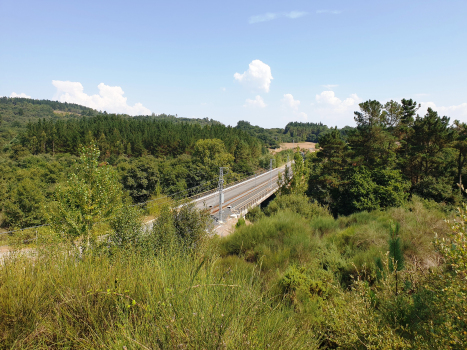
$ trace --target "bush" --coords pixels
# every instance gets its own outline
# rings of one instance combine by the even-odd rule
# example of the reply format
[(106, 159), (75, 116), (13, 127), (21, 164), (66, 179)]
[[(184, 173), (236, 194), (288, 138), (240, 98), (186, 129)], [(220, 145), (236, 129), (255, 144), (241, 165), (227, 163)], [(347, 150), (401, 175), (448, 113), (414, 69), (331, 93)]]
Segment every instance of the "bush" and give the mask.
[(167, 249), (175, 245), (179, 245), (191, 249), (199, 246), (206, 237), (210, 231), (210, 217), (207, 211), (197, 209), (192, 202), (189, 204), (183, 205), (179, 208), (171, 209), (167, 204), (161, 208), (159, 216), (154, 220), (151, 232), (145, 237), (143, 242), (144, 248), (151, 252), (157, 253), (161, 250)]
[(328, 294), (328, 290), (323, 281), (319, 280), (314, 280), (306, 273), (306, 269), (303, 267), (299, 268), (292, 264), (285, 272), (282, 277), (279, 281), (279, 285), (283, 293), (288, 295), (293, 300), (298, 292), (304, 292), (308, 298), (312, 298), (314, 296), (324, 297)]
[(272, 215), (276, 213), (280, 210), (287, 209), (291, 211), (299, 214), (303, 217), (307, 219), (311, 219), (315, 217), (330, 217), (331, 215), (328, 209), (322, 206), (315, 202), (311, 202), (309, 198), (304, 195), (300, 194), (289, 194), (276, 197), (267, 207), (265, 210), (266, 215)]
[(255, 222), (265, 216), (265, 215), (261, 209), (261, 208), (257, 206), (248, 210), (248, 212), (245, 217), (247, 219), (251, 222)]
[(245, 219), (241, 217), (240, 217), (237, 222), (236, 224), (236, 228), (238, 228), (242, 226), (245, 226), (246, 224)]
[(322, 235), (327, 234), (334, 231), (338, 229), (338, 224), (336, 220), (331, 216), (318, 216), (312, 220), (310, 224), (316, 234)]
[(111, 221), (110, 225), (114, 232), (110, 235), (110, 241), (115, 247), (122, 248), (126, 248), (140, 244), (143, 238), (143, 229), (141, 217), (141, 210), (135, 206), (129, 206), (121, 209), (119, 214)]
[(224, 255), (234, 254), (237, 255), (244, 255), (247, 260), (252, 261), (262, 261), (263, 268), (270, 268), (274, 266), (280, 266), (286, 262), (291, 261), (300, 261), (300, 257), (305, 257), (312, 245), (311, 236), (312, 232), (306, 220), (297, 214), (289, 211), (280, 211), (275, 216), (262, 218), (253, 225), (239, 227), (235, 232), (221, 240), (221, 245)]

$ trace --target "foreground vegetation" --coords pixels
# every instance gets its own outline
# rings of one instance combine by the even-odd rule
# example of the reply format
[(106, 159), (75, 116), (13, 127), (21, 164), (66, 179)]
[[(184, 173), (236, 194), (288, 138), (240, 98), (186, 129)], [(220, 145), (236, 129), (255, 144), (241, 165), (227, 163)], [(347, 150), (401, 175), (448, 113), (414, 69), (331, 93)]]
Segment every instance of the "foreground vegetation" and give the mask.
[[(94, 242), (92, 250), (80, 250), (52, 232), (44, 235), (33, 256), (20, 252), (5, 260), (0, 271), (0, 331), (2, 348), (142, 348), (258, 348), (429, 349), (463, 349), (467, 338), (466, 261), (465, 230), (461, 224), (451, 229), (442, 218), (449, 215), (435, 204), (416, 198), (401, 207), (385, 211), (364, 212), (334, 219), (325, 209), (299, 195), (284, 195), (273, 201), (264, 212), (253, 211), (249, 218), (255, 221), (252, 225), (240, 225), (233, 234), (223, 239), (206, 237), (207, 220), (203, 226), (195, 209), (188, 209), (182, 216), (165, 208), (151, 231), (145, 232), (122, 224), (106, 242)], [(396, 248), (402, 252), (401, 265), (395, 259), (395, 253), (390, 247), (391, 235), (398, 222)], [(461, 216), (456, 218), (463, 224), (467, 217)], [(443, 240), (435, 241), (434, 230)], [(187, 219), (191, 215), (197, 216), (196, 220)], [(198, 233), (187, 237), (186, 232)]]

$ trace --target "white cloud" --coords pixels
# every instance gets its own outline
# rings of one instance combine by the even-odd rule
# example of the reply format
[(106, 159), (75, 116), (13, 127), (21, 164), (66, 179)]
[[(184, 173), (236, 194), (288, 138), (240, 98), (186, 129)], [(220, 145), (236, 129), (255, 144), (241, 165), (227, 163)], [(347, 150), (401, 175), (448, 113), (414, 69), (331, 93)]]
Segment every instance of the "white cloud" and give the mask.
[(295, 19), (304, 16), (308, 13), (307, 12), (299, 11), (292, 11), (288, 13), (283, 14), (288, 18), (293, 19)]
[(270, 84), (273, 79), (270, 66), (266, 64), (259, 60), (253, 60), (249, 65), (249, 69), (242, 74), (238, 73), (234, 73), (234, 78), (240, 82), (251, 88), (264, 91), (269, 93)]
[(314, 97), (317, 103), (313, 105), (313, 115), (317, 117), (318, 120), (329, 126), (333, 126), (337, 125), (341, 127), (354, 124), (353, 115), (354, 111), (358, 110), (361, 99), (356, 94), (352, 94), (347, 98), (343, 100), (337, 97), (333, 91), (324, 91)]
[(463, 122), (467, 122), (467, 103), (463, 103), (458, 105), (448, 106), (438, 106), (433, 102), (421, 102), (421, 107), (418, 111), (418, 114), (422, 116), (426, 114), (429, 107), (438, 112), (439, 115), (442, 116), (446, 115), (446, 116), (450, 117), (451, 121), (452, 122), (457, 119)]
[(289, 94), (284, 94), (284, 98), (281, 100), (283, 104), (285, 107), (289, 107), (295, 110), (297, 110), (299, 105), (300, 105), (300, 101), (293, 98), (293, 95)]
[(147, 115), (151, 114), (151, 111), (140, 103), (136, 103), (133, 107), (127, 104), (127, 98), (123, 96), (124, 92), (120, 86), (109, 86), (102, 83), (98, 84), (99, 95), (89, 95), (85, 93), (83, 85), (79, 82), (62, 81), (54, 80), (51, 82), (57, 89), (57, 91), (53, 98), (61, 102), (77, 103), (97, 110), (106, 111), (112, 113), (117, 113), (133, 115)]
[(355, 94), (351, 94), (348, 98), (343, 101), (337, 97), (333, 91), (323, 91), (322, 93), (316, 96), (316, 100), (319, 104), (324, 105), (331, 106), (334, 110), (339, 111), (344, 111), (348, 109), (357, 105), (360, 101), (359, 97)]
[(334, 84), (328, 84), (326, 85), (322, 85), (322, 87), (326, 88), (328, 90), (332, 90), (340, 85)]
[(317, 10), (316, 13), (319, 14), (332, 14), (336, 15), (342, 13), (342, 11), (336, 10)]
[(270, 13), (270, 12), (263, 14), (252, 16), (249, 19), (249, 23), (251, 24), (270, 21), (280, 17), (285, 17), (290, 19), (294, 19), (299, 18), (306, 15), (307, 13), (308, 12), (298, 11), (290, 11), (292, 12), (282, 13)]
[(278, 17), (278, 14), (272, 13), (266, 13), (264, 14), (253, 16), (250, 17), (249, 22), (251, 24), (256, 23), (269, 21), (274, 19)]
[[(292, 119), (297, 120), (298, 117), (298, 119), (307, 120), (308, 117), (306, 113), (297, 111), (300, 104), (300, 101), (295, 99), (294, 98), (292, 94), (284, 94), (284, 98), (281, 100), (282, 104), (282, 106), (286, 112), (287, 113), (289, 114), (289, 117), (286, 117), (287, 120)], [(292, 117), (294, 118), (290, 118), (290, 115), (294, 116)]]
[(31, 96), (27, 95), (24, 93), (16, 94), (18, 93), (12, 92), (10, 96), (10, 97), (15, 98), (13, 97), (27, 98), (31, 98)]
[(257, 107), (262, 108), (266, 107), (266, 105), (264, 101), (261, 97), (262, 96), (257, 95), (254, 100), (248, 99), (246, 99), (245, 105), (242, 106), (245, 107)]
[(226, 90), (226, 88), (225, 87), (221, 87), (221, 91), (225, 92)]

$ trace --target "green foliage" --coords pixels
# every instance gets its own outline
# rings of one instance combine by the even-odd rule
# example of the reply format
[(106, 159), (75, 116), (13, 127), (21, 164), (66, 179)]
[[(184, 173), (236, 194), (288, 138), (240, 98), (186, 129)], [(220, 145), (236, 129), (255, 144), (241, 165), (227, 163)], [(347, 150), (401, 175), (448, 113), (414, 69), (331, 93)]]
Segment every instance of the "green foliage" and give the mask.
[(135, 202), (142, 202), (148, 200), (155, 191), (157, 186), (160, 182), (160, 175), (158, 165), (153, 157), (149, 156), (145, 156), (137, 159), (130, 163), (125, 161), (119, 162), (117, 168), (121, 176), (121, 181), (124, 187)]
[(453, 204), (460, 200), (453, 192), (455, 182), (462, 184), (462, 177), (465, 160), (464, 138), (466, 134), (463, 125), (458, 122), (453, 127), (449, 127), (449, 118), (440, 116), (429, 107), (426, 116), (414, 118), (418, 107), (415, 101), (402, 99), (401, 103), (390, 101), (384, 105), (373, 99), (360, 104), (360, 111), (355, 112), (356, 129), (349, 132), (348, 144), (336, 130), (332, 130), (320, 137), (320, 150), (308, 165), (309, 169), (308, 194), (322, 204), (328, 205), (334, 214), (348, 214), (358, 211), (399, 206), (405, 201), (409, 194), (416, 194), (428, 199)]
[[(11, 256), (0, 268), (0, 333), (4, 344), (18, 344), (23, 347), (54, 346), (57, 342), (70, 348), (119, 347), (135, 345), (149, 347), (182, 347), (283, 348), (332, 348), (407, 349), (461, 349), (465, 341), (465, 255), (460, 248), (465, 245), (464, 219), (458, 219), (451, 236), (439, 206), (415, 196), (403, 206), (382, 211), (362, 212), (335, 219), (322, 208), (299, 195), (288, 195), (275, 198), (276, 208), (250, 226), (242, 225), (226, 238), (208, 240), (201, 213), (191, 206), (177, 208), (163, 207), (149, 231), (142, 232), (136, 207), (123, 208), (111, 223), (112, 233), (109, 237), (109, 251), (93, 248), (94, 253), (70, 259), (69, 246), (56, 243), (53, 247), (39, 246), (32, 260), (26, 255)], [(438, 256), (431, 242), (433, 229), (439, 233), (438, 250), (447, 262), (447, 266), (437, 266)], [(404, 261), (404, 268), (390, 264)], [(388, 253), (388, 230), (391, 240)], [(216, 256), (219, 248), (223, 257)]]
[(6, 198), (3, 202), (3, 212), (5, 216), (4, 225), (10, 227), (20, 228), (34, 226), (42, 224), (45, 222), (43, 207), (45, 202), (45, 198), (38, 184), (30, 179), (26, 178), (19, 182), (5, 194)]
[(248, 212), (245, 217), (250, 221), (253, 222), (255, 222), (262, 218), (265, 214), (263, 212), (260, 207), (256, 206), (258, 207), (250, 208), (248, 211)]
[(279, 266), (289, 261), (298, 261), (312, 245), (311, 230), (305, 219), (294, 213), (287, 211), (282, 211), (271, 217), (266, 217), (259, 220), (253, 225), (239, 227), (234, 233), (226, 237), (222, 242), (222, 249), (227, 254), (243, 254), (248, 261), (261, 261), (262, 267), (267, 269)]
[(294, 162), (292, 166), (292, 170), (293, 174), (292, 178), (290, 182), (290, 192), (294, 194), (302, 194), (306, 192), (307, 188), (307, 173), (304, 160), (300, 152), (296, 152), (294, 155)]
[(240, 226), (245, 226), (246, 224), (245, 219), (241, 217), (240, 217), (237, 222), (235, 226), (237, 228), (242, 227)]
[(279, 280), (278, 283), (280, 289), (283, 295), (296, 307), (300, 307), (300, 303), (306, 303), (311, 300), (319, 298), (320, 301), (327, 296), (329, 292), (328, 288), (323, 280), (315, 280), (310, 277), (305, 268), (299, 268), (294, 265), (290, 265)]
[(299, 214), (303, 217), (307, 219), (311, 219), (319, 216), (323, 217), (330, 216), (330, 214), (327, 208), (323, 207), (317, 203), (312, 201), (303, 194), (291, 194), (289, 195), (282, 195), (277, 197), (268, 205), (264, 211), (268, 216), (270, 216), (282, 210), (287, 209), (291, 211)]
[(438, 202), (456, 203), (456, 198), (453, 193), (452, 184), (450, 180), (445, 178), (440, 178), (431, 176), (427, 176), (411, 187), (414, 193), (424, 198), (433, 200)]
[(54, 204), (50, 206), (47, 219), (56, 232), (60, 232), (64, 234), (71, 240), (83, 238), (88, 246), (100, 234), (99, 229), (103, 224), (108, 223), (115, 219), (122, 205), (122, 196), (121, 187), (114, 169), (107, 165), (99, 165), (98, 160), (100, 151), (92, 145), (80, 149), (80, 159), (76, 169), (76, 173), (72, 173), (66, 184), (58, 185)]
[(142, 214), (140, 209), (136, 206), (125, 206), (120, 209), (120, 211), (110, 223), (110, 227), (115, 231), (110, 235), (110, 241), (116, 248), (123, 249), (133, 246), (137, 246), (141, 242), (143, 234), (143, 229), (141, 217)]
[(157, 218), (154, 220), (151, 234), (147, 236), (144, 243), (149, 250), (157, 252), (170, 247), (177, 243), (176, 231), (174, 223), (174, 216), (172, 210), (168, 205), (164, 205), (161, 210)]
[(346, 184), (342, 187), (341, 192), (335, 200), (341, 207), (336, 209), (341, 211), (341, 213), (347, 214), (359, 211), (368, 211), (383, 208), (401, 206), (408, 197), (409, 183), (402, 178), (400, 172), (393, 170), (378, 170), (370, 171), (363, 167), (357, 168), (350, 174)]
[(174, 246), (192, 249), (200, 246), (206, 238), (210, 230), (211, 219), (208, 212), (198, 209), (192, 204), (185, 204), (177, 208), (172, 208), (168, 205), (163, 205), (158, 217), (152, 222), (152, 228), (148, 234), (142, 237), (142, 248), (150, 254), (158, 253)]
[(226, 151), (224, 144), (221, 140), (217, 139), (206, 139), (202, 140), (198, 140), (194, 146), (193, 157), (194, 162), (200, 165), (204, 172), (214, 177), (219, 171), (219, 167), (230, 167), (233, 161), (234, 161), (234, 157)]
[(197, 209), (193, 203), (189, 203), (176, 210), (173, 211), (175, 232), (185, 245), (189, 247), (193, 247), (201, 243), (204, 238), (206, 237), (209, 232), (209, 226), (211, 219), (208, 211)]
[[(33, 154), (40, 153), (67, 152), (71, 153), (75, 152), (79, 145), (95, 141), (98, 145), (101, 152), (101, 160), (108, 160), (112, 157), (123, 155), (140, 157), (148, 154), (159, 157), (164, 156), (176, 156), (193, 152), (197, 140), (212, 139), (222, 140), (228, 153), (233, 155), (238, 144), (246, 145), (248, 154), (256, 156), (261, 145), (257, 139), (238, 129), (227, 127), (221, 124), (200, 125), (199, 123), (179, 123), (159, 117), (129, 117), (120, 115), (100, 114), (94, 117), (81, 117), (76, 119), (58, 120), (41, 120), (27, 125), (27, 130), (20, 135), (21, 144), (29, 149)], [(211, 147), (211, 151), (221, 146), (205, 145), (204, 152)]]
[[(444, 237), (441, 235), (437, 235), (435, 241), (435, 246), (445, 260), (445, 272), (434, 275), (430, 284), (427, 284), (427, 290), (433, 294), (436, 308), (440, 314), (440, 318), (444, 321), (436, 334), (438, 342), (453, 349), (459, 349), (467, 343), (467, 273), (467, 240), (466, 235), (467, 211), (467, 207), (458, 208), (458, 214), (456, 220), (452, 222), (451, 232)], [(445, 341), (449, 338), (449, 343)]]
[(320, 204), (329, 206), (335, 212), (337, 211), (338, 199), (341, 186), (344, 181), (345, 173), (343, 170), (347, 168), (348, 162), (349, 147), (343, 139), (337, 129), (332, 129), (330, 132), (320, 137), (320, 150), (310, 163), (308, 186), (307, 194), (318, 201)]
[[(389, 120), (387, 117), (394, 112), (383, 111), (383, 105), (377, 101), (373, 100), (369, 100), (359, 104), (360, 112), (354, 112), (355, 116), (354, 118), (357, 124), (355, 131), (349, 135), (349, 144), (353, 151), (357, 163), (363, 164), (371, 170), (380, 167), (392, 167), (395, 160), (395, 152), (396, 146), (395, 139), (387, 129)], [(390, 109), (392, 105), (387, 105)]]

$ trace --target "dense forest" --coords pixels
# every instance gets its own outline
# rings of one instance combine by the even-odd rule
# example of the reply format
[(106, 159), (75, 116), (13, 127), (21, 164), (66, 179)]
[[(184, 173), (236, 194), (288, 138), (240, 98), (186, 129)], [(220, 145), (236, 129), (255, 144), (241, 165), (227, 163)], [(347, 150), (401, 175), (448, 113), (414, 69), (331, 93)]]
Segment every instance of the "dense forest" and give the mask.
[[(64, 121), (83, 116), (91, 117), (99, 115), (106, 115), (108, 112), (97, 111), (87, 107), (72, 103), (44, 100), (38, 100), (26, 98), (16, 98), (0, 97), (0, 148), (3, 143), (11, 141), (19, 132), (23, 130), (29, 122), (37, 122), (39, 118), (43, 119), (56, 121), (60, 120)], [(157, 117), (158, 120), (163, 120), (175, 123), (193, 123), (201, 125), (221, 124), (218, 122), (207, 118), (201, 119), (179, 118), (176, 116), (163, 114), (151, 117)], [(130, 118), (128, 115), (119, 115), (123, 117)]]
[[(261, 145), (257, 140), (241, 130), (218, 124), (202, 126), (198, 124), (178, 123), (162, 120), (156, 117), (138, 117), (130, 118), (114, 115), (100, 115), (93, 117), (83, 117), (75, 120), (57, 121), (39, 120), (35, 123), (27, 124), (27, 131), (20, 136), (20, 144), (34, 154), (47, 153), (51, 154), (76, 152), (78, 146), (96, 140), (102, 153), (102, 160), (123, 155), (138, 157), (149, 154), (158, 157), (173, 157), (189, 152), (198, 140), (217, 138), (223, 141), (228, 152), (233, 153), (252, 152), (255, 159), (261, 150)], [(246, 150), (241, 150), (242, 146)]]

